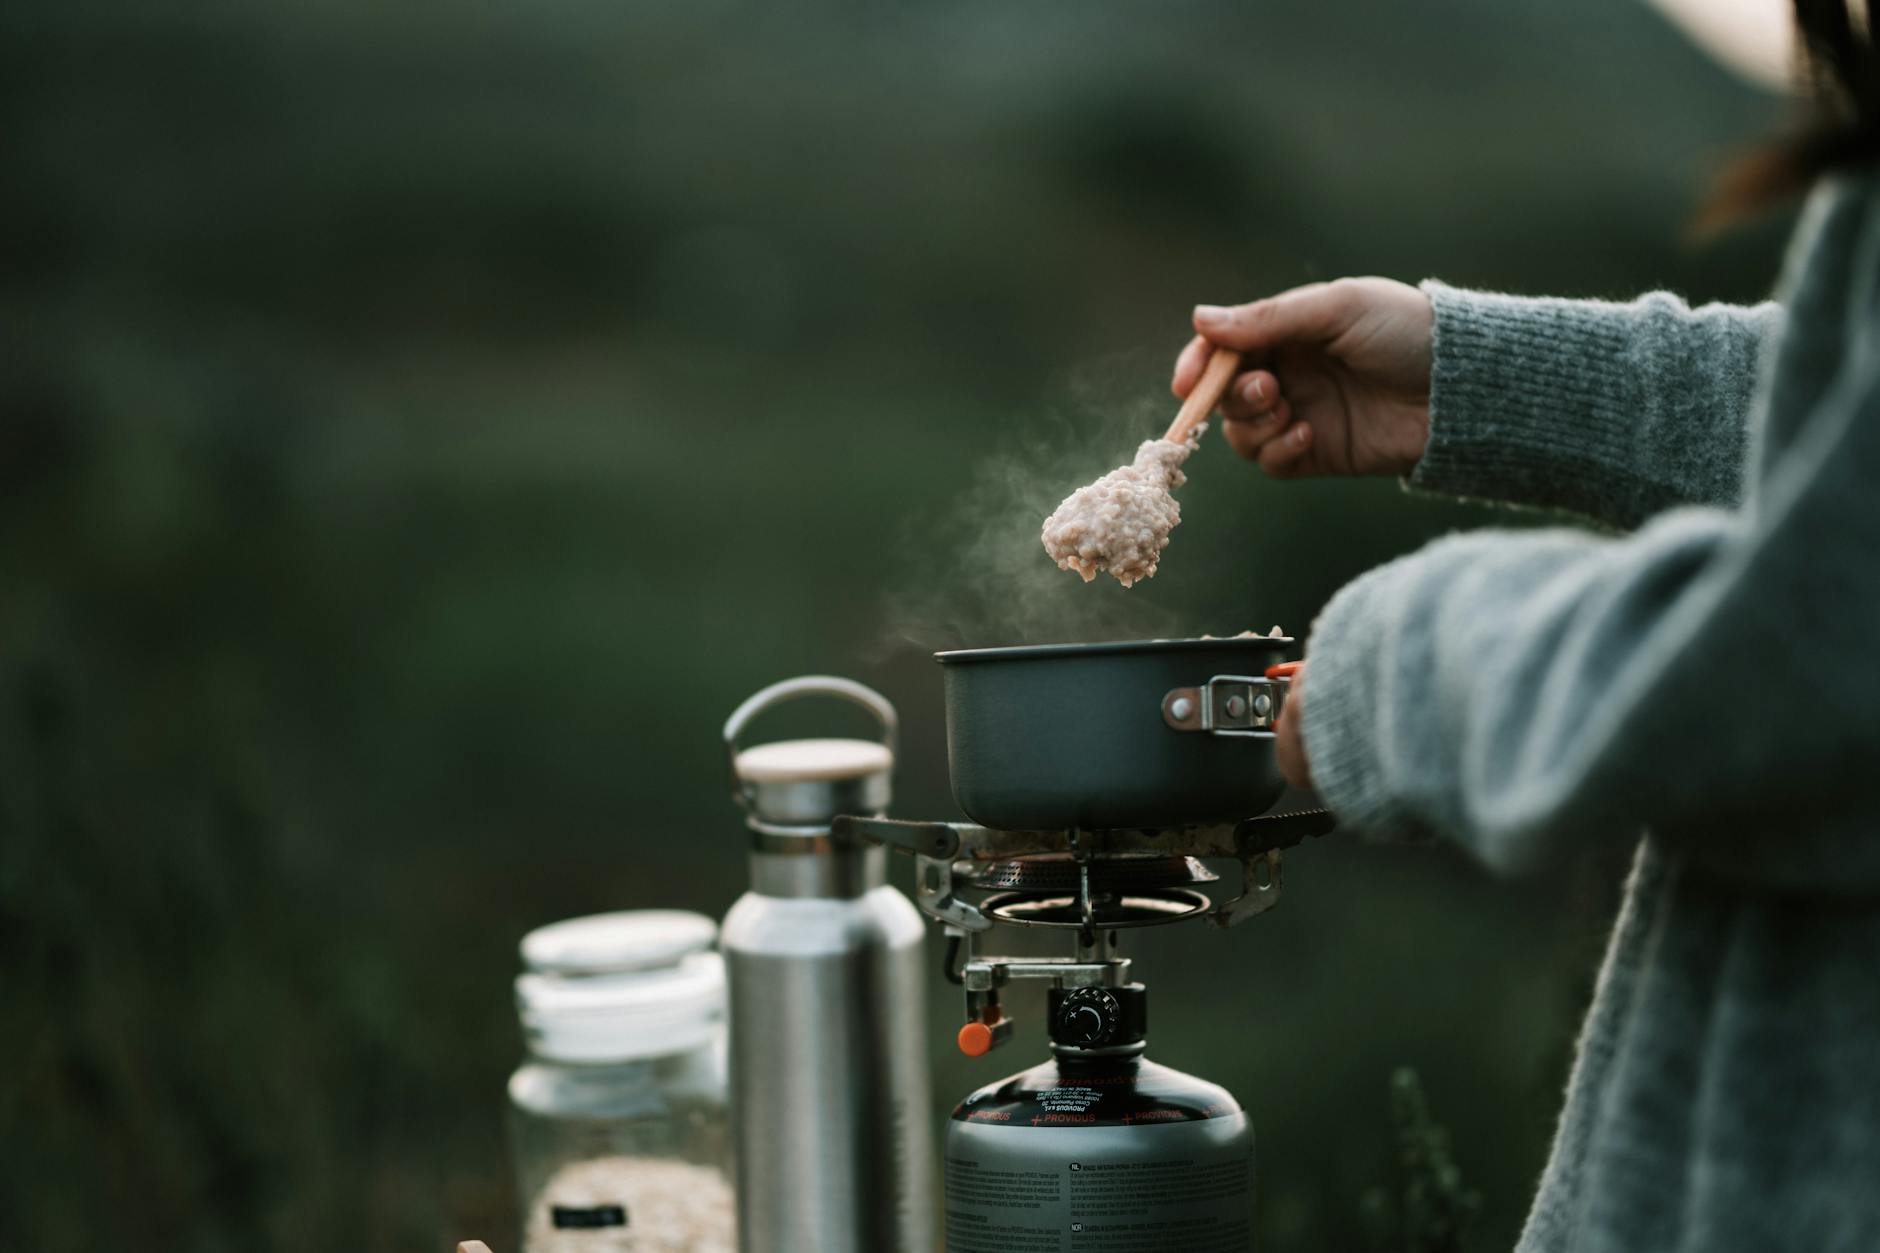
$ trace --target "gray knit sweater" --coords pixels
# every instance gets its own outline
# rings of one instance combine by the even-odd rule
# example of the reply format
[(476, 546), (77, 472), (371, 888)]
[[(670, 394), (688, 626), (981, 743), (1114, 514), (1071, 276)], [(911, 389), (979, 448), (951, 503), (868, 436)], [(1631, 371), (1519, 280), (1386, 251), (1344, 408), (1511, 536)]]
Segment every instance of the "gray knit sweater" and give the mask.
[(1454, 837), (1498, 869), (1540, 870), (1593, 845), (1639, 842), (1639, 852), (1582, 1038), (1554, 1148), (1519, 1247), (1522, 1253), (1768, 1253), (1773, 1250), (1880, 1250), (1880, 177), (1834, 179), (1813, 198), (1789, 258), (1779, 307), (1696, 309), (1660, 293), (1626, 305), (1476, 295), (1430, 283), (1436, 326), (1431, 441), (1410, 485), (1436, 492), (1576, 511), (1613, 528), (1491, 531), (1452, 536), (1359, 578), (1329, 603), (1311, 635), (1301, 726), (1320, 792), (1348, 826), (1386, 834)]

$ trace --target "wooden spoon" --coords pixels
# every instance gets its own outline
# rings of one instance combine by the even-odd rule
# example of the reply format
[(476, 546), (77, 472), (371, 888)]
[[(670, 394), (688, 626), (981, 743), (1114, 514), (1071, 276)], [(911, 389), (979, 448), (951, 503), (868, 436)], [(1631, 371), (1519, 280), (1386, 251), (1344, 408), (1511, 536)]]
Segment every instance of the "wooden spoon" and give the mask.
[(1215, 347), (1198, 382), (1182, 406), (1164, 438), (1171, 442), (1185, 442), (1194, 428), (1204, 422), (1217, 405), (1241, 363), (1242, 355), (1239, 351), (1223, 347)]

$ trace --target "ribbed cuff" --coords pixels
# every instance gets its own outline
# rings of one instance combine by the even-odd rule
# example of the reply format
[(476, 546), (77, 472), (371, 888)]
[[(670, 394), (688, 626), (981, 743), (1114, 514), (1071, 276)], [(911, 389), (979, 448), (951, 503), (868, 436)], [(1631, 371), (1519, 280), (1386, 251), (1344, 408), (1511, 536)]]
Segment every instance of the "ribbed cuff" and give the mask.
[(1373, 570), (1346, 585), (1328, 603), (1312, 627), (1308, 645), (1301, 732), (1315, 788), (1342, 825), (1376, 838), (1414, 839), (1426, 836), (1391, 787), (1384, 757), (1387, 661), (1379, 646), (1391, 628), (1388, 607), (1401, 601), (1392, 588), (1412, 558), (1402, 558)]
[(1564, 509), (1621, 525), (1633, 518), (1638, 484), (1629, 464), (1636, 435), (1626, 417), (1626, 376), (1630, 323), (1624, 307), (1600, 302), (1518, 297), (1458, 290), (1431, 279), (1420, 284), (1434, 308), (1430, 438), (1424, 455), (1405, 481), (1412, 489), (1506, 503)]

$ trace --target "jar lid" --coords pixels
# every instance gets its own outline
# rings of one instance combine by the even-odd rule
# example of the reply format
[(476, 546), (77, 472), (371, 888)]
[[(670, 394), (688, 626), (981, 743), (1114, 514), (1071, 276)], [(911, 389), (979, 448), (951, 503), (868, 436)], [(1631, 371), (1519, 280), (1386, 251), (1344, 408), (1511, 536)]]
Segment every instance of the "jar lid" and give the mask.
[(530, 931), (519, 944), (523, 965), (536, 973), (582, 976), (650, 970), (673, 966), (687, 955), (711, 948), (716, 938), (716, 924), (705, 915), (679, 910), (642, 910), (605, 913), (564, 920)]
[(575, 978), (525, 973), (515, 980), (518, 1010), (528, 1051), (540, 1057), (566, 1062), (604, 1062), (663, 1056), (704, 1047), (715, 1039), (725, 1020), (726, 982), (722, 959), (718, 953), (694, 953), (673, 967), (657, 971)]
[(711, 950), (717, 926), (704, 915), (674, 910), (620, 911), (572, 919), (542, 927), (525, 936), (520, 946), (527, 972), (516, 979), (515, 990), (524, 1037), (531, 1053), (554, 1061), (604, 1062), (669, 1055), (702, 1047), (713, 1041), (726, 1016), (726, 983), (722, 958)]

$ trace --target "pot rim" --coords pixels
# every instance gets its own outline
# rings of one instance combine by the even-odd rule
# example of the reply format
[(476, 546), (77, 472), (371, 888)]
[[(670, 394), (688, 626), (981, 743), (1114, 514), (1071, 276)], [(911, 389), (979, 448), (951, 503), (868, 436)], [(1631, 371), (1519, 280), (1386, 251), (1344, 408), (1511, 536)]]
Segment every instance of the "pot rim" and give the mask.
[(1127, 653), (1149, 654), (1195, 652), (1221, 648), (1258, 648), (1262, 651), (1289, 647), (1297, 642), (1293, 636), (1238, 636), (1203, 638), (1161, 639), (1042, 645), (1030, 645), (941, 651), (933, 655), (943, 665), (989, 661), (1033, 659)]

